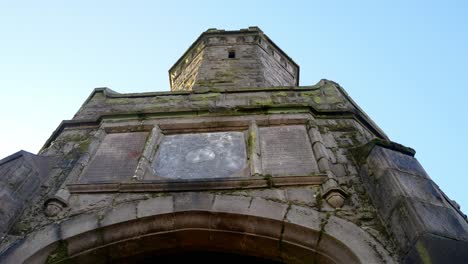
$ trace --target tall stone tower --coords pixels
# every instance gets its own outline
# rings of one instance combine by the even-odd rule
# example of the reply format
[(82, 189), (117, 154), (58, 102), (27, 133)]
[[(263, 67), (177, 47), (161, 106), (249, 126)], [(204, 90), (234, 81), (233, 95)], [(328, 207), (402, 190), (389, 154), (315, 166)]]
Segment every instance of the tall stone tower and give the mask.
[(357, 105), (338, 84), (324, 79), (311, 86), (299, 86), (299, 66), (257, 27), (234, 31), (209, 29), (197, 39), (169, 71), (171, 92), (121, 94), (106, 88), (96, 88), (71, 120), (62, 121), (37, 155), (20, 151), (0, 161), (0, 263), (147, 263), (185, 260), (210, 262), (305, 263), (468, 263), (468, 223), (460, 208), (437, 187), (414, 157), (414, 150), (391, 141)]

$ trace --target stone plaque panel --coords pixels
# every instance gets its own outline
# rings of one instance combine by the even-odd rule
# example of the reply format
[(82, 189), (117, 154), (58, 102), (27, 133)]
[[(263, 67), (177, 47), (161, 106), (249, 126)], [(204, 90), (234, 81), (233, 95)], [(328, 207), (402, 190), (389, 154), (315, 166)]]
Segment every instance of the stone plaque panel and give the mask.
[(244, 136), (243, 132), (215, 132), (211, 133), (183, 134), (165, 136), (160, 144), (158, 153), (152, 165), (153, 169), (154, 177), (158, 179), (192, 179), (209, 178), (232, 177), (246, 176), (247, 160)]
[(263, 174), (269, 174), (275, 176), (282, 176), (293, 175), (304, 176), (318, 171), (317, 163), (313, 154), (312, 147), (304, 126), (302, 125), (293, 125), (289, 126), (263, 127), (259, 128), (259, 134)]
[(113, 133), (106, 135), (103, 141), (100, 145), (94, 157), (85, 169), (84, 173), (80, 178), (80, 182), (93, 182), (130, 180), (133, 175), (134, 175), (138, 161), (143, 151), (148, 134), (148, 132), (133, 132), (129, 133)]

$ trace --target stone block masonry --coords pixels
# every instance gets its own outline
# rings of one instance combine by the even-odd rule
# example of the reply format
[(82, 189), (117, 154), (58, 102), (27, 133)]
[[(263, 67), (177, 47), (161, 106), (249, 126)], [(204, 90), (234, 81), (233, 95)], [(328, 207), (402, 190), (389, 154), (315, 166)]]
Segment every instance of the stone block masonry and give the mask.
[(325, 79), (312, 86), (299, 86), (299, 66), (257, 27), (232, 31), (210, 29), (203, 33), (170, 69), (171, 92), (121, 94), (106, 88), (96, 88), (73, 118), (62, 122), (37, 155), (21, 151), (0, 161), (0, 263), (131, 263), (143, 260), (159, 261), (191, 252), (218, 252), (240, 255), (246, 259), (278, 263), (347, 263), (468, 263), (468, 225), (466, 217), (430, 178), (414, 157), (414, 150), (392, 142), (337, 83)]

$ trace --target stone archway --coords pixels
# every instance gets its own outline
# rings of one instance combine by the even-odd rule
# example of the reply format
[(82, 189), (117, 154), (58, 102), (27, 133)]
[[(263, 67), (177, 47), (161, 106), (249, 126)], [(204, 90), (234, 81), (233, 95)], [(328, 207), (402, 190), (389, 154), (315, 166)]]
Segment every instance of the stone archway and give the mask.
[[(125, 263), (138, 258), (162, 255), (168, 256), (174, 252), (189, 254), (196, 252), (240, 257), (273, 262), (296, 263), (393, 263), (392, 259), (379, 243), (358, 227), (347, 221), (301, 206), (288, 206), (282, 203), (259, 199), (245, 205), (237, 203), (235, 196), (217, 195), (209, 209), (201, 209), (197, 201), (202, 201), (205, 194), (198, 194), (191, 207), (179, 210), (172, 205), (178, 201), (172, 197), (158, 197), (141, 202), (124, 204), (116, 208), (96, 213), (71, 217), (62, 223), (50, 225), (28, 236), (25, 240), (9, 249), (3, 260), (7, 263), (63, 263), (69, 261), (80, 263)], [(223, 204), (216, 203), (216, 199), (223, 199), (231, 202)], [(153, 210), (141, 211), (146, 205)], [(165, 207), (165, 201), (173, 204)]]

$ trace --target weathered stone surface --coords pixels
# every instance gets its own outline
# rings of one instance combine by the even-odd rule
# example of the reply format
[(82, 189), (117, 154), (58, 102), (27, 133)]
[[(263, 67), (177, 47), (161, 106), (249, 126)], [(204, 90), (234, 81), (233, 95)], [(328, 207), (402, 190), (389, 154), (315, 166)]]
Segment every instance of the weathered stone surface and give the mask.
[(73, 195), (70, 197), (69, 204), (71, 210), (70, 214), (74, 215), (95, 209), (105, 207), (111, 205), (113, 201), (114, 194), (83, 194), (79, 195)]
[(345, 177), (347, 173), (345, 168), (343, 164), (331, 164), (330, 167), (330, 169), (333, 173), (335, 175), (338, 177)]
[[(447, 243), (446, 239), (451, 239), (459, 241), (468, 241), (468, 224), (459, 211), (448, 202), (422, 168), (415, 158), (410, 156), (410, 152), (404, 154), (396, 150), (406, 151), (405, 147), (396, 145), (395, 149), (389, 149), (384, 146), (392, 147), (392, 143), (385, 143), (377, 145), (370, 145), (372, 149), (365, 152), (369, 153), (367, 165), (362, 168), (361, 175), (370, 194), (380, 213), (390, 227), (400, 247), (402, 252), (412, 252), (406, 259), (414, 261), (418, 258), (432, 257), (426, 254), (420, 240), (423, 235), (431, 236), (430, 247), (436, 247), (440, 243), (441, 248), (446, 248)], [(426, 259), (421, 263), (426, 263)]]
[(288, 205), (272, 201), (267, 200), (260, 198), (254, 198), (251, 203), (249, 207), (250, 212), (255, 212), (255, 214), (262, 215), (270, 219), (283, 220), (284, 217), (288, 207)]
[(297, 125), (295, 126), (265, 127), (259, 128), (260, 134), (260, 141), (263, 173), (273, 175), (308, 175), (315, 172), (319, 172), (306, 131), (304, 126)]
[(459, 264), (468, 263), (468, 255), (465, 253), (468, 247), (468, 241), (459, 241), (429, 234), (424, 234), (416, 243), (416, 245), (402, 258), (402, 263), (407, 264), (416, 264), (439, 263), (455, 263)]
[[(285, 219), (289, 224), (284, 225), (283, 239), (295, 243), (302, 243), (308, 245), (312, 247), (316, 247), (319, 238), (319, 234), (321, 219), (320, 213), (314, 210), (309, 208), (292, 205), (288, 211)], [(310, 232), (305, 233), (299, 226), (304, 226), (309, 228)]]
[[(368, 261), (370, 263), (376, 263), (380, 262), (387, 263), (395, 263), (394, 261), (385, 248), (378, 244), (370, 245), (372, 244), (362, 243), (364, 241), (372, 241), (371, 235), (358, 228), (354, 228), (354, 224), (352, 223), (334, 216), (329, 217), (322, 221), (324, 235), (333, 237), (337, 239), (348, 246), (350, 250), (349, 252), (333, 252), (334, 245), (329, 240), (318, 243), (318, 248), (327, 252), (338, 254), (345, 254), (339, 258), (346, 259), (346, 258), (353, 259), (356, 255), (359, 259)], [(330, 250), (326, 250), (329, 246)]]
[(242, 132), (217, 132), (213, 133), (187, 134), (165, 136), (160, 146), (158, 155), (153, 163), (154, 173), (157, 177), (169, 179), (183, 179), (216, 178), (245, 176), (246, 172), (244, 170), (247, 165), (247, 161), (244, 136)]
[(214, 211), (231, 213), (244, 214), (248, 214), (249, 210), (249, 207), (253, 199), (249, 197), (235, 196), (220, 195), (216, 195), (213, 205), (213, 209)]
[(284, 191), (286, 191), (287, 200), (289, 201), (301, 203), (309, 205), (313, 205), (312, 206), (316, 204), (316, 190), (314, 190), (310, 188), (288, 188)]
[(129, 133), (113, 133), (106, 135), (97, 152), (85, 170), (79, 181), (84, 183), (87, 182), (96, 182), (117, 181), (130, 180), (134, 173), (148, 135), (148, 132), (133, 132)]
[(199, 210), (211, 210), (214, 201), (215, 195), (210, 193), (185, 192), (183, 193), (177, 193), (173, 194), (174, 198), (174, 211), (178, 212), (182, 211)]
[[(445, 262), (442, 253), (449, 254), (453, 263), (466, 261), (467, 224), (461, 213), (430, 179), (414, 157), (414, 150), (386, 141), (387, 137), (362, 111), (338, 84), (324, 79), (312, 86), (296, 87), (298, 70), (281, 50), (256, 28), (236, 32), (212, 30), (188, 50), (170, 71), (172, 92), (120, 94), (106, 88), (98, 88), (90, 96), (72, 120), (64, 121), (46, 143), (40, 155), (57, 156), (58, 162), (42, 181), (37, 164), (14, 159), (0, 163), (0, 215), (14, 220), (14, 227), (1, 233), (0, 262), (13, 263), (75, 262), (79, 263), (134, 262), (146, 254), (176, 252), (180, 249), (217, 250), (267, 258), (289, 263), (348, 263)], [(357, 145), (371, 146), (365, 155), (354, 155)], [(60, 212), (55, 215), (52, 201), (62, 201)], [(20, 216), (10, 213), (25, 204)], [(235, 52), (235, 58), (229, 58), (229, 52)]]
[(259, 87), (282, 86), (292, 86), (297, 85), (299, 68), (289, 57), (280, 50), (257, 28), (253, 27), (246, 30), (232, 31), (227, 36), (224, 31), (220, 33), (216, 31), (205, 31), (192, 46), (169, 71), (172, 91), (188, 90), (214, 87)]
[(137, 217), (140, 218), (153, 215), (163, 214), (170, 213), (174, 212), (174, 200), (172, 196), (161, 196), (163, 197), (158, 197), (146, 200), (140, 201), (137, 206)]
[(466, 220), (451, 208), (436, 206), (431, 204), (409, 199), (402, 199), (402, 200), (398, 207), (394, 209), (389, 219), (390, 223), (398, 241), (406, 248), (410, 248), (414, 246), (413, 243), (421, 234), (428, 233), (462, 241), (468, 241), (468, 226)]
[(100, 226), (107, 226), (122, 222), (133, 220), (137, 218), (137, 203), (125, 203), (127, 204), (122, 204), (113, 208), (111, 208), (105, 211), (100, 222)]
[(90, 231), (99, 228), (99, 216), (95, 213), (87, 214), (83, 214), (68, 219), (60, 224), (61, 235), (61, 239), (67, 239), (76, 235)]
[(0, 255), (0, 263), (22, 263), (26, 261), (29, 257), (43, 249), (47, 246), (55, 242), (60, 239), (59, 225), (55, 224), (52, 224), (31, 233), (24, 239), (15, 244)]
[[(313, 86), (291, 87), (266, 87), (255, 89), (244, 89), (220, 88), (216, 87), (209, 89), (204, 93), (191, 93), (180, 92), (176, 94), (171, 94), (166, 92), (150, 93), (138, 97), (119, 94), (109, 89), (96, 89), (90, 100), (75, 116), (75, 121), (96, 120), (102, 116), (113, 114), (131, 114), (137, 112), (143, 114), (156, 113), (170, 117), (176, 115), (196, 115), (198, 111), (217, 112), (222, 112), (239, 109), (248, 112), (263, 112), (266, 107), (274, 112), (277, 107), (279, 113), (290, 112), (297, 113), (303, 111), (305, 107), (309, 113), (309, 106), (319, 112), (332, 110), (337, 111), (350, 112), (371, 122), (367, 117), (361, 115), (343, 94), (336, 84), (325, 79)], [(324, 90), (335, 89), (333, 97), (324, 96)], [(286, 106), (292, 108), (288, 112), (280, 108)], [(372, 127), (380, 135), (385, 135), (376, 127)], [(286, 95), (291, 92), (290, 96), (278, 96), (278, 94)], [(345, 139), (349, 141), (352, 146), (351, 139)], [(64, 126), (69, 125), (64, 122)]]
[(377, 147), (372, 150), (369, 161), (369, 165), (378, 168), (393, 168), (412, 174), (418, 175), (424, 177), (429, 177), (421, 165), (414, 157), (388, 149), (380, 147)]
[(267, 199), (283, 201), (286, 201), (286, 195), (284, 190), (278, 189), (265, 189), (261, 190), (257, 190), (249, 191), (250, 196), (259, 197), (261, 197)]
[(33, 154), (24, 151), (20, 151), (0, 161), (0, 220), (0, 233), (6, 232), (11, 226), (14, 220), (22, 210), (29, 200), (38, 190), (40, 186), (47, 178), (55, 160), (53, 158), (37, 156)]
[(387, 169), (378, 173), (375, 177), (378, 178), (379, 196), (385, 197), (379, 207), (382, 211), (384, 219), (388, 217), (395, 207), (403, 198), (407, 197), (440, 206), (445, 206), (444, 200), (442, 196), (435, 187), (433, 182), (429, 179), (402, 172), (397, 170)]

